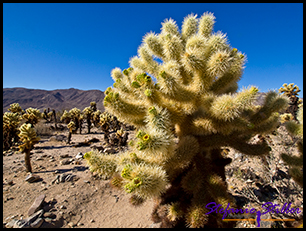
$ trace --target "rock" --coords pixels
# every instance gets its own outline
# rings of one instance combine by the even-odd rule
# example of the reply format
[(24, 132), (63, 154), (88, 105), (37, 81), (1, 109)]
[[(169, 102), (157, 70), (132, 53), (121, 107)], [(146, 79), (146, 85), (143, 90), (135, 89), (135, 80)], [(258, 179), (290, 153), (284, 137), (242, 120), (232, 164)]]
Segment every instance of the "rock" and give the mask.
[(69, 222), (68, 225), (70, 228), (74, 227), (76, 225), (72, 222)]
[(48, 218), (55, 219), (56, 217), (56, 215), (54, 213), (50, 212), (45, 212), (43, 216), (46, 218)]
[(83, 155), (80, 151), (75, 157), (77, 159), (83, 159), (84, 153)]
[(20, 221), (17, 219), (12, 219), (11, 221), (5, 224), (5, 227), (8, 228), (13, 228), (13, 227), (17, 221)]
[(70, 164), (71, 161), (66, 159), (61, 161), (60, 162), (61, 165), (66, 165)]
[(31, 174), (28, 175), (25, 180), (26, 181), (30, 183), (32, 183), (37, 181), (41, 178), (39, 176), (31, 173)]
[(45, 219), (39, 218), (37, 219), (31, 224), (30, 225), (31, 228), (39, 228), (42, 224), (44, 221), (44, 220)]
[(116, 150), (112, 148), (105, 148), (103, 152), (105, 153), (112, 154), (116, 153)]
[(28, 215), (30, 216), (36, 212), (41, 208), (43, 203), (46, 196), (47, 195), (43, 194), (39, 196), (35, 199), (35, 200), (31, 207), (30, 207), (28, 211)]
[(69, 154), (62, 154), (61, 153), (60, 158), (70, 158)]
[(14, 228), (38, 228), (40, 227), (44, 220), (41, 218), (44, 212), (43, 208), (29, 217), (28, 218), (16, 221), (13, 227)]

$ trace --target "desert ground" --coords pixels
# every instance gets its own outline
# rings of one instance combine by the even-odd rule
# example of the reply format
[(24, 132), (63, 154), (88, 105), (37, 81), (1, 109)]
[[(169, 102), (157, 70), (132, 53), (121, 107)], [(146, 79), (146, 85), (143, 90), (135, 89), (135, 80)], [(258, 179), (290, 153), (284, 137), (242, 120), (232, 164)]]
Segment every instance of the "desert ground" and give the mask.
[[(104, 135), (102, 131), (97, 128), (92, 129), (91, 134), (86, 134), (86, 128), (84, 127), (82, 134), (72, 134), (71, 144), (67, 144), (65, 139), (61, 141), (60, 135), (68, 136), (68, 131), (48, 131), (50, 124), (41, 123), (40, 127), (46, 127), (39, 142), (32, 151), (31, 162), (34, 176), (36, 180), (32, 182), (27, 181), (29, 173), (25, 172), (24, 159), (24, 154), (19, 152), (18, 147), (14, 147), (7, 151), (3, 151), (3, 228), (16, 227), (16, 221), (25, 220), (29, 217), (28, 211), (36, 199), (43, 195), (44, 199), (40, 208), (43, 208), (42, 222), (37, 226), (41, 228), (71, 228), (75, 227), (82, 228), (101, 228), (158, 227), (158, 224), (154, 224), (150, 217), (154, 202), (153, 200), (146, 201), (143, 205), (135, 207), (130, 204), (128, 194), (111, 187), (109, 182), (90, 172), (85, 160), (79, 156), (91, 150), (93, 145), (105, 148)], [(274, 134), (266, 137), (272, 148), (271, 156), (266, 158), (251, 158), (241, 154), (230, 148), (224, 151), (225, 156), (232, 158), (233, 162), (226, 167), (226, 174), (229, 192), (242, 206), (259, 209), (264, 202), (268, 201), (279, 204), (291, 202), (293, 207), (298, 208), (303, 212), (303, 189), (296, 184), (288, 174), (288, 168), (279, 158), (279, 153), (288, 153), (297, 154), (295, 146), (296, 140), (289, 135), (282, 125)], [(285, 217), (280, 214), (267, 214), (266, 219), (291, 218), (292, 222), (276, 221), (264, 222), (260, 227), (284, 227), (297, 226), (301, 223), (302, 213), (297, 216), (289, 216)], [(237, 227), (256, 227), (257, 223), (253, 220), (237, 222)], [(93, 138), (100, 140), (88, 146), (80, 147), (74, 147), (80, 142), (88, 141)], [(135, 131), (126, 131), (130, 133), (128, 141), (134, 137)], [(109, 155), (117, 155), (117, 150), (115, 146), (116, 153)], [(255, 136), (254, 141), (260, 138)]]

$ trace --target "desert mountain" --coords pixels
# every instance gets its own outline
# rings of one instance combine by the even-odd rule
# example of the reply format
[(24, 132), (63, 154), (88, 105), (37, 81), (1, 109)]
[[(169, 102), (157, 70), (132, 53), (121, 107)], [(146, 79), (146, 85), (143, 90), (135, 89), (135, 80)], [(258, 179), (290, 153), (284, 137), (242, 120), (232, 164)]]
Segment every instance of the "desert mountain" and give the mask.
[(30, 107), (34, 108), (38, 108), (42, 112), (44, 108), (50, 108), (50, 110), (55, 109), (54, 111), (69, 110), (75, 107), (82, 110), (86, 107), (90, 106), (90, 102), (95, 101), (97, 105), (97, 110), (104, 111), (103, 101), (104, 97), (104, 92), (97, 90), (81, 90), (72, 88), (68, 89), (47, 90), (33, 89), (21, 88), (3, 88), (3, 113), (6, 112), (12, 103), (19, 103), (22, 109), (26, 109)]

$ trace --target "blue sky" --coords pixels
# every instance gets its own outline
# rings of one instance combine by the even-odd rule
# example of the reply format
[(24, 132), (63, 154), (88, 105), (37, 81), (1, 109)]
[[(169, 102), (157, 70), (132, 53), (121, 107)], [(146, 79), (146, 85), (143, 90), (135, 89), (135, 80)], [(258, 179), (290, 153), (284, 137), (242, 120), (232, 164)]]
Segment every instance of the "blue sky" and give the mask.
[(213, 4), (203, 3), (127, 3), (69, 4), (4, 3), (3, 8), (3, 87), (20, 87), (49, 90), (75, 88), (83, 90), (99, 89), (103, 91), (114, 83), (109, 74), (114, 67), (124, 69), (129, 67), (129, 59), (137, 54), (137, 49), (146, 33), (152, 31), (159, 33), (163, 21), (167, 18), (171, 18), (175, 20), (180, 29), (184, 17), (191, 13), (197, 14), (199, 18), (206, 11), (214, 13), (216, 20), (214, 31), (221, 31), (226, 34), (231, 45), (247, 55), (247, 62), (243, 77), (239, 84), (239, 88), (255, 85), (263, 92), (280, 88), (283, 83), (294, 83), (301, 89), (300, 98), (303, 92), (303, 3), (217, 3)]

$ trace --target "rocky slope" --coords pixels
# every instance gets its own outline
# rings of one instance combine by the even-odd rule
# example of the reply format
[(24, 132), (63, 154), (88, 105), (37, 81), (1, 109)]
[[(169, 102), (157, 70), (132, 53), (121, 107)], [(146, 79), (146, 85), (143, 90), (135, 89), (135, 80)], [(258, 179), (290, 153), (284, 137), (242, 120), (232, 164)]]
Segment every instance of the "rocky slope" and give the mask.
[(15, 88), (3, 88), (3, 113), (6, 112), (12, 103), (19, 103), (22, 109), (26, 109), (30, 107), (35, 108), (41, 109), (42, 112), (44, 108), (56, 109), (54, 111), (69, 110), (76, 107), (82, 110), (86, 107), (90, 106), (90, 102), (95, 101), (97, 104), (97, 109), (104, 111), (103, 101), (104, 97), (104, 92), (97, 90), (81, 90), (72, 88), (68, 89), (44, 90), (37, 89)]

